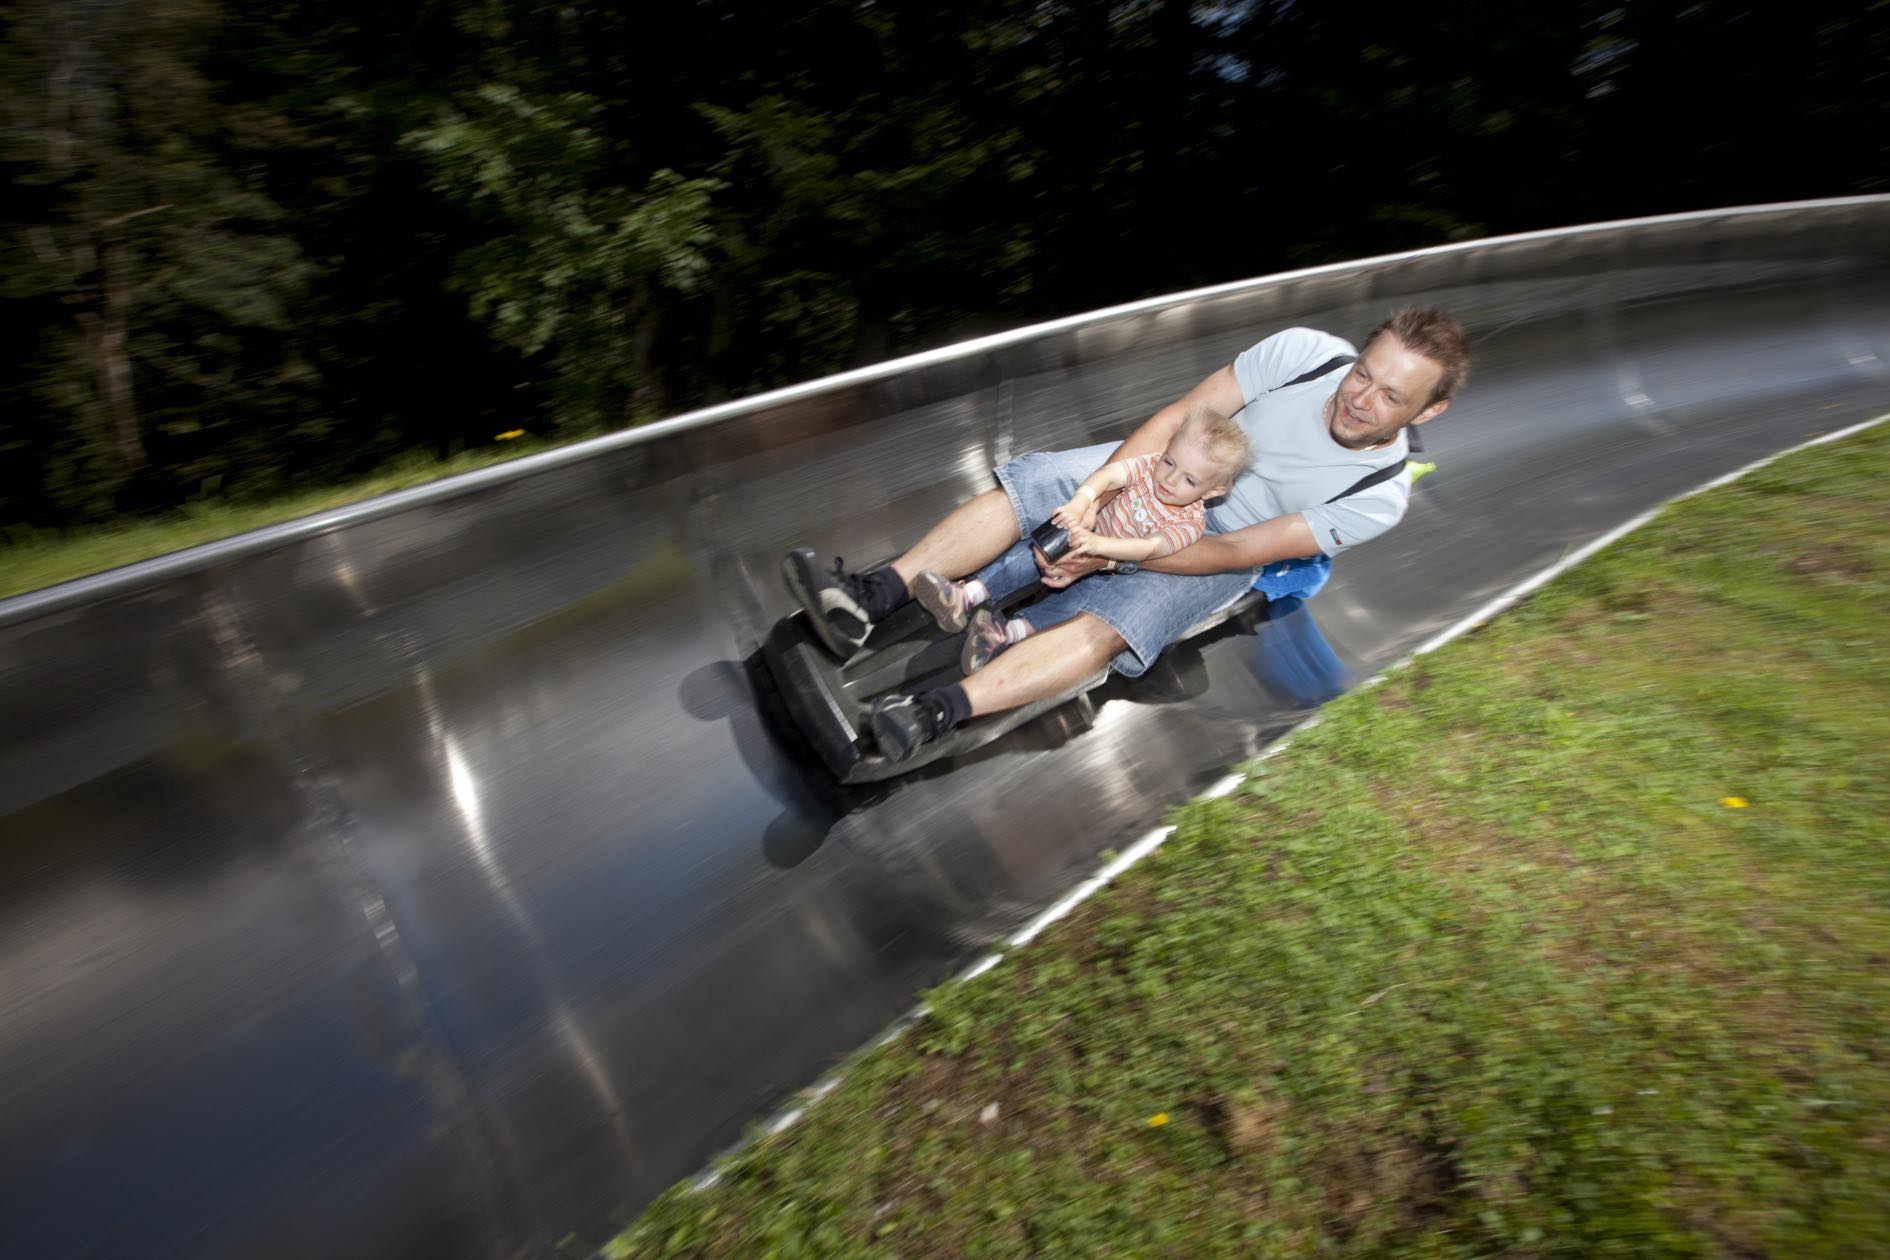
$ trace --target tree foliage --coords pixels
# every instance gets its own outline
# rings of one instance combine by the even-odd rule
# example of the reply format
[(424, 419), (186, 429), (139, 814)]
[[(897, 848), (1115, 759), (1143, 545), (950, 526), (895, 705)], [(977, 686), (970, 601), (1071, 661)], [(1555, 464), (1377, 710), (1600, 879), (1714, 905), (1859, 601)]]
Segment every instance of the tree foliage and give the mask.
[(974, 0), (944, 8), (898, 0), (677, 0), (629, 8), (508, 0), (428, 0), (396, 10), (349, 0), (234, 6), (227, 0), (20, 0), (0, 17), (0, 155), (10, 182), (1, 298), (15, 333), (0, 353), (0, 526), (63, 525), (346, 476), (416, 446), (446, 453), (515, 428), (576, 433), (626, 424), (996, 326), (1289, 266), (1493, 232), (1714, 205), (1890, 188), (1890, 2), (1843, 7), (1560, 2), (1522, 8), (1485, 1), (1361, 14), (1271, 0)]
[[(292, 322), (310, 271), (293, 236), (280, 230), (281, 210), (218, 153), (219, 111), (196, 60), (215, 27), (215, 11), (203, 3), (130, 0), (119, 6), (47, 5), (19, 14), (9, 36), (7, 78), (26, 87), (8, 99), (3, 143), (18, 193), (6, 296), (37, 313), (34, 356), (12, 388), (5, 443), (39, 456), (39, 501), (56, 511), (83, 513), (164, 494), (167, 481), (202, 473), (208, 448), (230, 441), (266, 457), (272, 438), (259, 428), (307, 382)], [(41, 412), (41, 423), (31, 426), (16, 408)]]
[(531, 364), (544, 361), (556, 423), (585, 429), (661, 415), (664, 401), (651, 351), (663, 301), (693, 294), (710, 268), (710, 199), (720, 183), (659, 168), (639, 189), (597, 185), (611, 173), (610, 144), (595, 126), (599, 104), (578, 92), (535, 100), (509, 85), (483, 84), (462, 105), (446, 106), (432, 122), (409, 133), (406, 141), (428, 157), (434, 190), (466, 211), (482, 235), (453, 260), (451, 286), (467, 296), (469, 313)]

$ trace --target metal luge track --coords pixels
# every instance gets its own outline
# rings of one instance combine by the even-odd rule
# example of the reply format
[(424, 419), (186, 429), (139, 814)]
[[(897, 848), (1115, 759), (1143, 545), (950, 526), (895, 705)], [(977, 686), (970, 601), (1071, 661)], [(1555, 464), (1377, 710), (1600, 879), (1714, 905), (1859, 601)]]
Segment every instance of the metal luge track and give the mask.
[(871, 789), (839, 789), (781, 727), (756, 650), (788, 605), (774, 566), (794, 544), (865, 563), (890, 555), (1017, 453), (1115, 438), (1269, 330), (1304, 323), (1356, 335), (1408, 298), (1455, 308), (1483, 341), (1470, 390), (1425, 436), (1438, 464), (1399, 530), (1348, 558), (1312, 610), (1343, 659), (1363, 669), (1392, 660), (1533, 570), (1652, 504), (1765, 453), (1885, 410), (1890, 394), (1890, 199), (1874, 198), (1679, 216), (1462, 245), (1224, 286), (995, 337), (721, 408), (0, 603), (0, 1251), (20, 1255), (542, 1255), (570, 1234), (595, 1241), (997, 937), (1298, 716), (1255, 672), (1267, 637), (1230, 626), (1173, 651), (1137, 684), (1116, 682), (965, 757)]

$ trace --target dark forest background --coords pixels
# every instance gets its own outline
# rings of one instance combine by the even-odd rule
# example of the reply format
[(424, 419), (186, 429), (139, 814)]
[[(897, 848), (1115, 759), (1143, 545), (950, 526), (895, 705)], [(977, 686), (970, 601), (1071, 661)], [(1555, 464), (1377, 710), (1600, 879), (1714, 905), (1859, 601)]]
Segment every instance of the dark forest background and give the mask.
[(18, 0), (0, 16), (0, 152), (8, 182), (0, 376), (0, 529), (75, 526), (212, 498), (256, 498), (354, 476), (415, 449), (448, 454), (517, 430), (551, 438), (613, 428), (971, 334), (1186, 287), (1452, 239), (1666, 211), (1890, 189), (1890, 5), (1507, 3), (1349, 7), (1295, 0), (752, 3), (676, 0), (631, 5), (231, 0)]

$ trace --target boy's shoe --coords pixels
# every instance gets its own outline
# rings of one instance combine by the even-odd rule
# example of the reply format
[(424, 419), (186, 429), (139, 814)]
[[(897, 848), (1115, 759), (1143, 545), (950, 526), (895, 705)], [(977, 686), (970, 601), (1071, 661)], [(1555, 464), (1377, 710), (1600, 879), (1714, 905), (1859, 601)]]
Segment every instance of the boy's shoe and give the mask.
[(790, 591), (807, 613), (810, 624), (827, 649), (842, 661), (849, 659), (857, 652), (873, 628), (873, 621), (866, 613), (861, 576), (845, 571), (841, 559), (835, 558), (832, 573), (821, 570), (813, 550), (800, 548), (790, 551), (782, 563), (783, 578)]
[(922, 571), (911, 582), (911, 594), (933, 618), (940, 629), (948, 633), (957, 633), (965, 628), (969, 611), (963, 589), (959, 584), (931, 571)]
[(972, 611), (960, 657), (961, 672), (967, 676), (978, 671), (1010, 645), (1005, 623), (984, 606)]
[(874, 740), (883, 755), (894, 761), (905, 761), (922, 745), (937, 736), (940, 723), (939, 716), (930, 704), (920, 697), (908, 693), (880, 697), (871, 708), (869, 721)]

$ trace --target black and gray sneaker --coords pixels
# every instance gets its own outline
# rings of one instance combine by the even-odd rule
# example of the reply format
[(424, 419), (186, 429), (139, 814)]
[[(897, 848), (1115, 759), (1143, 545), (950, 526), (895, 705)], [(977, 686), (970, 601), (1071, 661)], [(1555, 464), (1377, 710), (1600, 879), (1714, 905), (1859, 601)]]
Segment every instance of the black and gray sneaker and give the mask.
[(836, 558), (831, 572), (822, 571), (813, 550), (801, 548), (789, 552), (781, 564), (786, 585), (805, 611), (814, 630), (826, 647), (843, 662), (857, 652), (874, 627), (864, 605), (865, 594), (861, 576), (846, 571), (841, 560)]
[(871, 708), (869, 721), (874, 740), (882, 754), (893, 761), (902, 761), (912, 756), (922, 744), (936, 737), (942, 724), (942, 716), (925, 697), (906, 694), (882, 696)]

